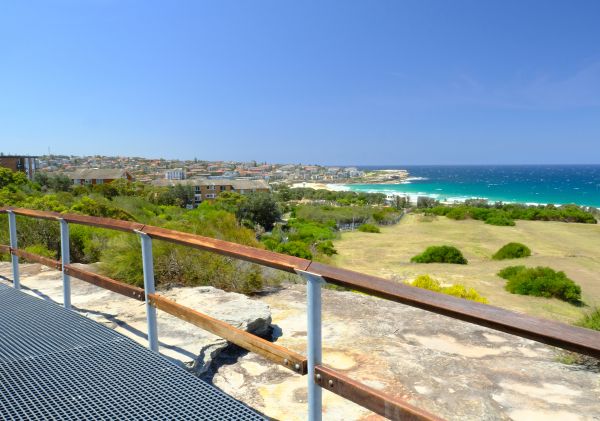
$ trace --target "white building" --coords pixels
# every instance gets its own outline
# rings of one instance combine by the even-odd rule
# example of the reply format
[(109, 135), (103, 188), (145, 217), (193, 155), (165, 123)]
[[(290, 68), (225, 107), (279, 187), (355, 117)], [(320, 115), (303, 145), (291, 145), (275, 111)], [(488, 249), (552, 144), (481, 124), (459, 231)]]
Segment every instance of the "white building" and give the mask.
[(171, 169), (166, 171), (165, 174), (165, 179), (170, 180), (183, 180), (187, 177), (185, 177), (185, 172), (182, 168), (178, 168), (176, 169)]

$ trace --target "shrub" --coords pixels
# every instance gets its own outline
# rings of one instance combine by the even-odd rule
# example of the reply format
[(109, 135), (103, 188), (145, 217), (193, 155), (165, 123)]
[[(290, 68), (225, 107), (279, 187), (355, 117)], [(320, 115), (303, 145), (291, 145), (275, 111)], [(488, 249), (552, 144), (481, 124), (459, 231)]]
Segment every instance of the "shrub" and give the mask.
[(499, 226), (515, 226), (515, 224), (514, 220), (504, 215), (498, 214), (494, 215), (492, 215), (485, 219), (485, 223), (487, 224)]
[(308, 259), (312, 259), (312, 254), (307, 244), (299, 241), (291, 241), (286, 243), (282, 243), (278, 245), (275, 251), (297, 257)]
[(441, 286), (440, 282), (432, 278), (428, 275), (421, 275), (414, 280), (410, 285), (420, 288), (429, 290), (465, 299), (482, 303), (486, 303), (488, 302), (486, 298), (481, 296), (477, 291), (472, 288), (467, 288), (463, 285), (457, 284), (445, 287)]
[(531, 251), (528, 247), (520, 243), (512, 242), (505, 245), (496, 252), (492, 257), (495, 260), (502, 260), (507, 259), (522, 258), (527, 257), (531, 255)]
[(41, 256), (53, 259), (57, 259), (57, 252), (52, 250), (49, 250), (46, 246), (39, 244), (35, 244), (37, 245), (32, 245), (25, 247), (25, 251)]
[(410, 262), (421, 263), (442, 263), (463, 264), (467, 264), (467, 260), (457, 248), (452, 246), (430, 246), (422, 253), (413, 257)]
[(370, 224), (366, 223), (368, 224), (363, 224), (358, 227), (358, 231), (362, 232), (371, 233), (380, 233), (380, 229), (376, 225)]
[(576, 323), (579, 326), (591, 329), (600, 331), (600, 308), (596, 308), (588, 313), (581, 319)]
[(328, 256), (333, 256), (331, 255), (337, 254), (337, 250), (335, 249), (332, 240), (329, 240), (318, 243), (316, 247), (318, 251)]
[(564, 272), (545, 267), (527, 268), (523, 266), (507, 267), (497, 274), (508, 281), (504, 289), (514, 294), (540, 296), (549, 298), (554, 297), (575, 304), (580, 304), (581, 300), (581, 287), (566, 276)]

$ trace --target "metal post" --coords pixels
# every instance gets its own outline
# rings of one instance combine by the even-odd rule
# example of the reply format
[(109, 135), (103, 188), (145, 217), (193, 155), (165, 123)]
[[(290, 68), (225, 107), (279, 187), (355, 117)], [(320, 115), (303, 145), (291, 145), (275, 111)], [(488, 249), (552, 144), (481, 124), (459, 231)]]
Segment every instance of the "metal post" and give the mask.
[(322, 309), (321, 294), (321, 287), (325, 282), (320, 275), (308, 272), (297, 270), (296, 272), (306, 280), (307, 284), (307, 361), (308, 371), (307, 375), (308, 385), (308, 421), (321, 421), (322, 417), (322, 390), (315, 380), (315, 366), (322, 364), (322, 352), (321, 313)]
[[(9, 210), (7, 211), (8, 215), (9, 226), (10, 244), (11, 249), (18, 249), (16, 218), (14, 212)], [(13, 285), (15, 289), (20, 289), (20, 284), (19, 267), (18, 256), (11, 253), (12, 268), (13, 276)]]
[(138, 231), (136, 232), (140, 235), (141, 241), (143, 266), (144, 284), (145, 299), (146, 307), (148, 331), (148, 338), (149, 348), (153, 351), (158, 352), (157, 320), (156, 309), (150, 304), (148, 295), (155, 293), (153, 262), (152, 247), (152, 239), (145, 233)]
[(63, 297), (64, 307), (67, 309), (71, 309), (71, 291), (70, 276), (66, 274), (65, 270), (65, 266), (70, 263), (70, 246), (69, 242), (70, 237), (69, 232), (69, 225), (64, 219), (60, 219), (61, 251), (62, 268), (63, 290)]

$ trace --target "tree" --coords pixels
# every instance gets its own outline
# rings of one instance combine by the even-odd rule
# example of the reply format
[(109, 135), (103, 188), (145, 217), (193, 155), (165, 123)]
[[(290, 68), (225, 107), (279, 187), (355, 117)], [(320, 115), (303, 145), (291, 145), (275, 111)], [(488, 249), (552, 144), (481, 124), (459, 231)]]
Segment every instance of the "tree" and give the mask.
[(24, 185), (28, 183), (27, 177), (24, 173), (20, 172), (15, 172), (7, 168), (0, 168), (0, 189), (10, 185), (18, 185), (16, 186)]
[(273, 229), (274, 224), (281, 216), (281, 212), (276, 202), (270, 193), (254, 193), (246, 197), (246, 201), (242, 203), (237, 212), (238, 219), (243, 220), (248, 220), (255, 224), (261, 225), (265, 230), (269, 231)]
[(417, 207), (420, 208), (432, 208), (439, 204), (438, 203), (434, 198), (432, 198), (424, 196), (419, 196), (417, 199)]

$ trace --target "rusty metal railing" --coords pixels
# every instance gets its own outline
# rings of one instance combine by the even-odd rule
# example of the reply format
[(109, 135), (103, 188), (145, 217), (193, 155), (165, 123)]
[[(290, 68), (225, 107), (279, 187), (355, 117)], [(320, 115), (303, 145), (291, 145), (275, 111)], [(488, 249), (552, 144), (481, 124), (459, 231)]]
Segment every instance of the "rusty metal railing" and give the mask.
[[(13, 259), (13, 279), (15, 287), (19, 286), (18, 260), (19, 256), (63, 271), (64, 293), (68, 292), (69, 277), (73, 277), (147, 303), (149, 334), (155, 327), (156, 319), (150, 315), (160, 309), (224, 338), (246, 349), (259, 354), (300, 374), (308, 374), (309, 398), (308, 411), (310, 420), (321, 420), (321, 390), (326, 389), (390, 419), (434, 420), (439, 418), (404, 401), (375, 390), (323, 365), (321, 359), (321, 287), (323, 283), (331, 283), (400, 303), (579, 353), (600, 359), (600, 332), (513, 312), (496, 307), (445, 295), (376, 277), (307, 260), (225, 241), (133, 222), (71, 214), (66, 214), (18, 208), (0, 208), (0, 213), (8, 213), (11, 238), (11, 246), (0, 246), (0, 252), (9, 252)], [(154, 292), (154, 282), (152, 262), (152, 238), (232, 257), (300, 275), (307, 281), (307, 313), (308, 329), (307, 358), (301, 355), (170, 300)], [(62, 262), (28, 253), (17, 248), (15, 215), (60, 221), (62, 226), (73, 223), (134, 233), (140, 236), (144, 258), (144, 288), (135, 287), (76, 267), (68, 263), (68, 256), (62, 256)], [(68, 240), (68, 229), (63, 228), (61, 239), (63, 243)]]

